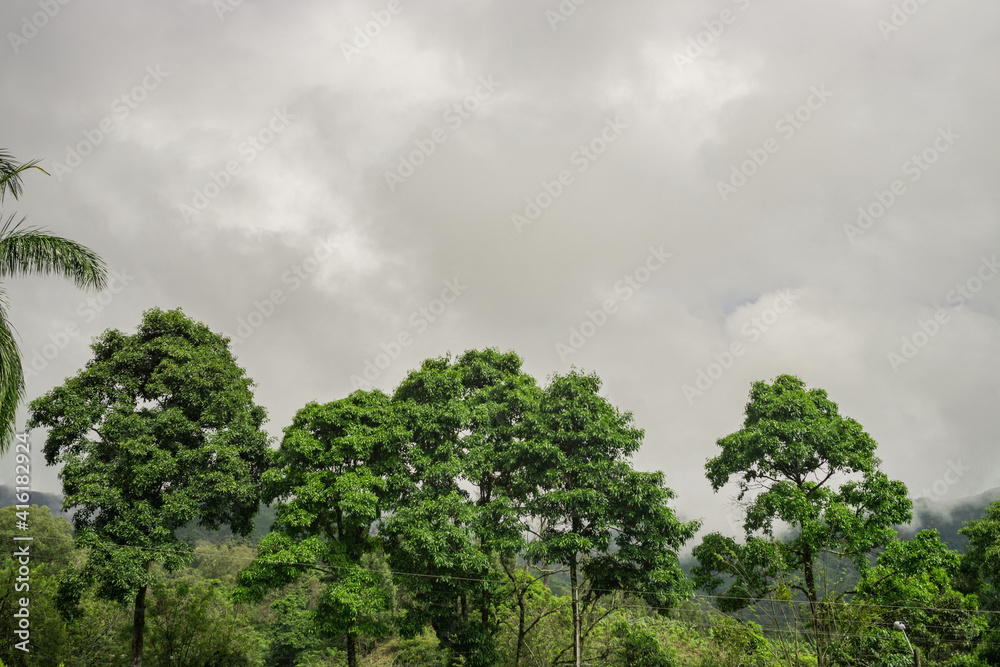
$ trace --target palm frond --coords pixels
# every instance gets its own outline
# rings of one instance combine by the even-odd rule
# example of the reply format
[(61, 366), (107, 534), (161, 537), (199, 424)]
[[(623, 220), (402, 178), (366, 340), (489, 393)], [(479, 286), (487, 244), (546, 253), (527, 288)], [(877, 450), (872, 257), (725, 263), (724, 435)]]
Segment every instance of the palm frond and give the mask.
[(22, 191), (21, 174), (28, 169), (36, 169), (46, 174), (49, 174), (45, 170), (38, 166), (39, 160), (34, 160), (20, 165), (15, 162), (13, 156), (0, 148), (0, 202), (2, 202), (5, 194), (9, 191), (12, 196), (16, 199), (21, 195)]
[(40, 228), (23, 226), (24, 218), (15, 223), (13, 214), (0, 229), (0, 278), (11, 276), (42, 275), (58, 274), (71, 280), (80, 288), (106, 289), (107, 284), (107, 268), (102, 259), (95, 253), (78, 242), (52, 235)]
[(18, 348), (14, 334), (8, 323), (5, 291), (0, 285), (0, 456), (4, 455), (9, 449), (16, 435), (16, 417), (18, 407), (25, 395), (24, 377)]

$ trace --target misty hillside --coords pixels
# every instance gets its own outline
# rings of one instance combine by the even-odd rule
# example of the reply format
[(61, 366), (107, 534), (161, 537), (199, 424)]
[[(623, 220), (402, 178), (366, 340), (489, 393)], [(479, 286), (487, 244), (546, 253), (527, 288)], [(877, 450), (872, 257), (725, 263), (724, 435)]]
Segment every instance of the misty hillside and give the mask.
[[(223, 542), (233, 535), (228, 527), (215, 531), (207, 530), (193, 523), (177, 531), (178, 538), (193, 542), (204, 540), (215, 543)], [(62, 495), (39, 492), (31, 492), (28, 504), (48, 507), (54, 515), (60, 515), (71, 521), (73, 512), (61, 512)], [(265, 504), (260, 510), (255, 518), (254, 529), (248, 540), (255, 544), (268, 533), (275, 517), (275, 510)], [(0, 508), (18, 504), (12, 487), (0, 484)]]
[[(957, 533), (965, 522), (980, 518), (988, 505), (1000, 498), (1000, 486), (975, 495), (957, 499), (941, 500), (918, 498), (914, 500), (914, 521), (908, 526), (900, 527), (899, 534), (906, 539), (923, 529), (936, 529), (945, 543), (952, 549), (963, 552), (968, 541)], [(204, 540), (217, 543), (223, 541), (232, 535), (228, 528), (217, 531), (209, 531), (192, 524), (179, 531), (178, 536), (191, 541)], [(255, 528), (249, 540), (255, 544), (268, 532), (275, 516), (275, 509), (264, 505), (255, 520)], [(49, 507), (53, 512), (71, 519), (73, 513), (60, 511), (62, 495), (32, 491), (30, 503)], [(0, 485), (0, 508), (16, 504), (12, 487)]]
[(923, 498), (914, 499), (914, 520), (911, 525), (900, 530), (901, 536), (908, 537), (923, 529), (936, 529), (945, 543), (951, 548), (963, 553), (968, 541), (958, 533), (965, 522), (981, 518), (986, 507), (1000, 498), (1000, 486), (973, 496), (949, 500), (934, 500)]
[[(30, 497), (27, 504), (31, 505), (46, 506), (51, 510), (54, 515), (61, 515), (69, 519), (73, 516), (71, 512), (62, 512), (61, 507), (62, 495), (34, 491), (30, 493)], [(15, 496), (15, 492), (12, 486), (4, 485), (0, 485), (0, 507), (7, 507), (13, 505), (19, 504)]]

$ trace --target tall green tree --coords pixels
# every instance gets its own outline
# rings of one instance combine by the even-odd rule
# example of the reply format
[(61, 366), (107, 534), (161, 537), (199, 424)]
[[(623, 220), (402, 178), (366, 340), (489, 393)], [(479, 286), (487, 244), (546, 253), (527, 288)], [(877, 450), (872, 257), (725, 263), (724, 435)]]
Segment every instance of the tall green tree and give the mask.
[(522, 370), (522, 361), (516, 353), (487, 349), (467, 351), (457, 358), (429, 359), (404, 379), (393, 396), (412, 433), (407, 453), (411, 482), (400, 508), (387, 520), (384, 530), (392, 546), (390, 553), (396, 568), (425, 576), (400, 579), (416, 603), (410, 607), (411, 631), (430, 621), (444, 647), (468, 655), (468, 665), (492, 664), (498, 659), (495, 638), (500, 629), (500, 613), (506, 599), (514, 597), (520, 615), (515, 664), (519, 661), (530, 624), (526, 619), (529, 589), (538, 584), (523, 573), (527, 526), (524, 507), (534, 483), (519, 458), (524, 416), (536, 405), (540, 391), (534, 379)]
[[(499, 629), (498, 603), (512, 598), (517, 609), (517, 638), (513, 663), (519, 667), (526, 649), (525, 640), (532, 628), (548, 614), (543, 612), (529, 621), (528, 616), (532, 590), (542, 586), (524, 564), (527, 549), (528, 519), (525, 508), (536, 484), (531, 468), (524, 465), (522, 444), (526, 434), (526, 416), (536, 409), (542, 393), (535, 379), (523, 371), (521, 358), (516, 353), (487, 349), (482, 351), (470, 350), (463, 354), (454, 366), (460, 375), (468, 422), (461, 442), (464, 459), (463, 476), (472, 487), (476, 512), (472, 528), (481, 548), (493, 564), (492, 571), (479, 574), (483, 584), (479, 589), (477, 602), (480, 608), (480, 626), (493, 634)], [(499, 572), (505, 579), (501, 588), (494, 579)]]
[[(40, 228), (23, 226), (24, 218), (15, 222), (16, 214), (11, 214), (0, 228), (0, 281), (9, 277), (58, 274), (73, 281), (78, 287), (102, 290), (106, 287), (107, 275), (103, 261), (89, 249), (79, 243), (53, 235)], [(19, 349), (7, 315), (9, 306), (3, 286), (0, 282), (0, 456), (7, 452), (15, 435), (17, 409), (25, 394), (24, 378)], [(0, 203), (8, 193), (16, 199), (22, 194), (22, 174), (30, 168), (46, 173), (35, 161), (19, 164), (6, 152), (0, 149)]]
[[(483, 527), (475, 498), (484, 489), (489, 496), (500, 493), (486, 448), (495, 444), (479, 425), (473, 424), (467, 397), (475, 391), (467, 372), (449, 356), (425, 360), (419, 369), (410, 372), (396, 388), (392, 399), (410, 434), (405, 455), (409, 480), (399, 506), (380, 529), (386, 540), (392, 569), (410, 574), (398, 579), (413, 601), (405, 608), (402, 628), (407, 635), (414, 635), (430, 623), (445, 650), (468, 654), (472, 665), (491, 664), (494, 652), (493, 637), (496, 628), (493, 597), (500, 578), (477, 530)], [(473, 474), (481, 484), (469, 481), (470, 468), (482, 472)]]
[(855, 420), (842, 415), (823, 389), (806, 389), (802, 379), (784, 374), (771, 383), (753, 383), (742, 429), (716, 441), (723, 451), (706, 463), (707, 476), (716, 493), (732, 480), (738, 484), (737, 500), (745, 502), (745, 544), (739, 551), (741, 558), (728, 560), (724, 553), (735, 549), (719, 534), (708, 535), (695, 551), (699, 564), (694, 573), (701, 587), (712, 592), (724, 582), (719, 573), (737, 577), (725, 595), (732, 609), (748, 606), (770, 593), (777, 574), (798, 573), (790, 586), (804, 595), (808, 602), (819, 664), (828, 664), (823, 642), (828, 630), (824, 625), (822, 604), (827, 594), (817, 576), (817, 566), (824, 557), (848, 558), (861, 573), (867, 569), (869, 554), (896, 538), (892, 527), (910, 522), (912, 505), (903, 482), (891, 480), (879, 469), (880, 461), (875, 455), (876, 443)]
[(975, 594), (982, 609), (989, 612), (989, 632), (985, 645), (984, 656), (990, 665), (1000, 665), (1000, 600), (1000, 500), (988, 506), (981, 518), (967, 522), (958, 532), (969, 540), (968, 546), (961, 558), (958, 575), (956, 577), (956, 588), (965, 593)]
[(700, 523), (679, 521), (668, 504), (675, 494), (664, 485), (663, 473), (634, 471), (630, 457), (641, 447), (644, 431), (634, 426), (632, 413), (620, 411), (598, 393), (602, 384), (597, 375), (573, 371), (566, 375), (553, 377), (528, 421), (521, 457), (536, 485), (526, 508), (538, 527), (526, 553), (530, 562), (562, 563), (568, 570), (572, 592), (573, 636), (572, 652), (577, 666), (582, 662), (584, 632), (582, 622), (585, 610), (611, 591), (630, 591), (663, 610), (678, 601), (689, 589), (678, 564), (678, 551), (694, 534)]
[(253, 402), (252, 383), (228, 349), (228, 339), (187, 317), (181, 310), (163, 311), (156, 308), (146, 311), (135, 335), (109, 329), (92, 343), (94, 357), (80, 373), (31, 403), (29, 425), (50, 428), (44, 448), (47, 464), (62, 463), (63, 509), (73, 509), (76, 545), (89, 548), (87, 563), (62, 587), (63, 606), (69, 610), (93, 581), (101, 598), (133, 604), (132, 667), (141, 667), (147, 588), (156, 580), (151, 565), (157, 561), (169, 572), (191, 559), (191, 546), (177, 538), (174, 532), (192, 521), (212, 530), (226, 524), (238, 535), (250, 534), (260, 502), (260, 478), (269, 464), (269, 439), (262, 427), (267, 413)]
[(387, 632), (383, 612), (392, 605), (392, 592), (380, 575), (367, 569), (365, 559), (382, 550), (374, 528), (386, 513), (395, 509), (404, 475), (402, 452), (407, 436), (394, 413), (389, 397), (376, 389), (370, 392), (356, 391), (347, 398), (322, 405), (312, 402), (297, 412), (274, 458), (274, 467), (264, 476), (267, 502), (277, 501), (277, 518), (271, 533), (262, 540), (258, 558), (240, 574), (237, 599), (260, 601), (268, 590), (286, 586), (309, 574), (319, 574), (326, 586), (316, 613), (317, 628), (327, 634), (345, 636), (349, 667), (357, 667), (357, 638), (362, 633), (378, 636)]

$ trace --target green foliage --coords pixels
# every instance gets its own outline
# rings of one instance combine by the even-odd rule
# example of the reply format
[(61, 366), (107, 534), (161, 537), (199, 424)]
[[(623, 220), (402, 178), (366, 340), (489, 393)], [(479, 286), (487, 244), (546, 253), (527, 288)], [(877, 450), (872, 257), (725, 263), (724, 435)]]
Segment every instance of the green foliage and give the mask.
[(988, 667), (992, 663), (987, 662), (976, 656), (967, 654), (960, 655), (956, 655), (945, 663), (943, 663), (944, 667)]
[[(912, 505), (901, 482), (889, 480), (879, 469), (880, 461), (875, 455), (876, 443), (855, 420), (840, 415), (837, 407), (822, 389), (805, 390), (803, 381), (788, 375), (778, 377), (771, 386), (763, 382), (753, 383), (743, 429), (717, 441), (723, 452), (706, 464), (707, 475), (716, 492), (735, 477), (739, 488), (739, 501), (751, 494), (744, 527), (748, 536), (758, 532), (772, 536), (778, 521), (795, 527), (795, 536), (785, 544), (783, 551), (790, 565), (805, 566), (804, 555), (825, 547), (839, 547), (862, 571), (867, 563), (866, 554), (894, 538), (893, 526), (909, 522)], [(853, 477), (834, 489), (830, 481), (849, 476)]]
[[(74, 508), (75, 543), (89, 552), (84, 566), (66, 578), (60, 595), (63, 609), (71, 611), (89, 585), (96, 582), (98, 596), (113, 601), (140, 600), (155, 578), (150, 564), (160, 562), (168, 573), (191, 559), (191, 546), (177, 539), (174, 531), (193, 521), (212, 530), (224, 524), (240, 535), (250, 532), (260, 500), (260, 478), (269, 461), (268, 435), (261, 429), (266, 417), (264, 409), (252, 403), (251, 383), (228, 350), (228, 339), (187, 318), (180, 309), (166, 312), (155, 308), (145, 312), (137, 333), (131, 336), (110, 329), (92, 343), (94, 358), (78, 374), (31, 403), (29, 425), (50, 427), (44, 450), (47, 464), (63, 463), (64, 510)], [(141, 646), (142, 609), (137, 603), (137, 640)]]
[[(514, 572), (517, 560), (524, 552), (525, 519), (523, 508), (531, 482), (519, 462), (517, 446), (524, 414), (535, 402), (538, 390), (533, 379), (521, 371), (521, 361), (517, 354), (488, 350), (467, 352), (453, 362), (450, 357), (427, 360), (401, 382), (392, 399), (411, 436), (405, 455), (410, 474), (398, 507), (379, 530), (385, 537), (392, 568), (417, 575), (399, 580), (411, 599), (405, 611), (403, 631), (411, 636), (432, 623), (443, 646), (469, 655), (469, 664), (491, 664), (496, 654), (494, 637), (499, 630), (498, 611), (505, 590), (521, 585)], [(503, 574), (494, 566), (499, 561)]]
[(373, 535), (373, 525), (396, 505), (404, 469), (401, 451), (407, 434), (399, 425), (388, 396), (377, 390), (372, 392), (357, 391), (345, 399), (322, 405), (310, 403), (297, 413), (273, 459), (275, 465), (264, 475), (265, 497), (268, 502), (276, 501), (277, 518), (270, 534), (261, 541), (259, 555), (239, 576), (238, 600), (259, 601), (267, 591), (281, 588), (311, 572), (320, 573), (326, 586), (314, 612), (316, 630), (330, 636), (346, 635), (349, 663), (354, 667), (357, 635), (380, 636), (388, 631), (384, 612), (392, 607), (394, 592), (385, 574), (370, 571), (363, 560), (380, 550), (380, 540)]
[[(0, 220), (0, 280), (10, 277), (57, 274), (71, 280), (80, 288), (104, 290), (107, 282), (107, 271), (103, 260), (86, 247), (76, 242), (52, 235), (40, 228), (23, 226), (24, 218), (15, 223), (15, 214), (11, 214), (6, 221)], [(7, 316), (8, 305), (5, 290), (0, 282), (0, 457), (7, 452), (15, 437), (15, 422), (18, 405), (24, 397), (25, 387), (19, 349)], [(12, 155), (0, 148), (0, 203), (7, 193), (17, 199), (22, 193), (22, 174), (31, 168), (47, 174), (35, 161), (21, 164), (16, 163)]]
[(662, 473), (637, 473), (627, 461), (641, 445), (643, 432), (633, 427), (631, 414), (621, 413), (599, 395), (600, 379), (576, 372), (553, 379), (544, 392), (522, 370), (518, 355), (486, 350), (467, 352), (454, 361), (449, 357), (428, 360), (403, 380), (392, 397), (412, 438), (405, 455), (411, 477), (397, 508), (381, 526), (393, 569), (420, 575), (399, 580), (413, 601), (407, 605), (403, 629), (412, 635), (431, 622), (443, 646), (468, 655), (470, 664), (491, 664), (500, 658), (496, 640), (503, 597), (512, 595), (518, 611), (514, 661), (520, 661), (524, 637), (541, 618), (527, 613), (530, 579), (518, 575), (518, 563), (543, 567), (568, 565), (573, 583), (579, 575), (588, 582), (585, 604), (591, 604), (611, 590), (630, 589), (666, 609), (688, 589), (675, 557), (698, 524), (679, 522), (667, 504), (674, 494), (664, 486)]
[(910, 641), (921, 649), (928, 660), (943, 661), (960, 651), (971, 652), (986, 628), (986, 619), (979, 614), (976, 595), (965, 595), (954, 589), (950, 583), (958, 568), (960, 556), (941, 542), (936, 530), (919, 532), (911, 541), (896, 541), (889, 543), (879, 555), (875, 566), (866, 571), (857, 588), (856, 602), (877, 605), (878, 619), (868, 624), (878, 627), (890, 627), (895, 620), (905, 623)]
[(774, 658), (770, 651), (770, 646), (763, 634), (760, 626), (752, 622), (744, 623), (725, 617), (718, 617), (713, 620), (711, 628), (711, 636), (715, 644), (719, 646), (731, 667), (761, 667), (771, 664)]
[(992, 629), (985, 634), (978, 652), (979, 657), (987, 664), (993, 666), (1000, 665), (1000, 630)]
[(317, 645), (313, 620), (314, 614), (310, 611), (307, 596), (300, 586), (269, 604), (274, 616), (268, 624), (270, 639), (269, 653), (267, 657), (267, 664), (291, 667), (297, 662), (300, 656)]
[(296, 667), (341, 667), (347, 664), (346, 653), (332, 648), (326, 648), (321, 650), (312, 650), (304, 652), (296, 663)]
[(610, 591), (627, 590), (665, 611), (690, 591), (676, 557), (681, 546), (695, 534), (700, 522), (680, 522), (668, 504), (674, 493), (665, 487), (662, 472), (648, 473), (633, 471), (629, 460), (641, 445), (644, 431), (634, 427), (632, 413), (622, 413), (599, 394), (600, 378), (573, 370), (565, 376), (554, 376), (527, 420), (522, 459), (537, 485), (526, 506), (529, 515), (540, 520), (540, 529), (526, 551), (528, 562), (561, 563), (568, 568), (572, 586), (580, 575), (589, 583), (582, 596), (583, 607), (591, 606)]
[[(988, 633), (976, 599), (992, 599), (1000, 529), (1000, 506), (966, 527), (971, 551), (961, 559), (930, 530), (862, 552), (884, 536), (885, 519), (868, 516), (899, 490), (878, 473), (872, 445), (819, 394), (783, 377), (753, 395), (744, 430), (726, 439), (718, 467), (740, 459), (747, 469), (735, 472), (749, 510), (743, 541), (712, 533), (694, 549), (693, 584), (719, 594), (718, 608), (759, 621), (770, 608), (776, 624), (765, 633), (758, 624), (715, 615), (708, 624), (703, 603), (683, 599), (688, 584), (677, 568), (677, 551), (698, 524), (680, 522), (667, 505), (672, 496), (659, 473), (637, 473), (629, 463), (644, 434), (599, 394), (599, 378), (574, 371), (539, 390), (514, 354), (489, 350), (429, 361), (406, 377), (391, 398), (380, 392), (357, 392), (337, 402), (306, 405), (287, 429), (280, 449), (258, 460), (264, 497), (276, 502), (274, 529), (255, 547), (234, 541), (166, 546), (171, 531), (200, 515), (171, 514), (206, 488), (198, 461), (208, 443), (181, 426), (206, 410), (226, 411), (206, 395), (197, 408), (171, 398), (154, 399), (130, 378), (108, 390), (97, 359), (76, 379), (78, 392), (50, 396), (45, 408), (63, 415), (53, 423), (50, 439), (67, 462), (69, 484), (84, 511), (74, 540), (67, 522), (34, 505), (28, 513), (33, 536), (31, 598), (33, 652), (29, 660), (8, 645), (17, 563), (0, 553), (0, 656), (11, 667), (124, 667), (133, 626), (126, 611), (137, 582), (148, 582), (144, 659), (150, 666), (343, 667), (502, 665), (549, 667), (572, 663), (575, 601), (552, 593), (578, 584), (585, 663), (646, 666), (909, 665), (909, 648), (891, 623), (903, 620), (926, 665), (997, 665), (998, 630)], [(156, 353), (130, 348), (123, 335), (108, 331), (94, 349), (137, 373), (157, 362)], [(865, 560), (852, 591), (826, 594), (824, 580), (842, 576), (845, 564), (827, 551)], [(188, 495), (180, 494), (180, 476), (159, 487), (163, 505), (141, 494), (157, 473), (186, 468)], [(817, 650), (801, 640), (797, 616), (788, 609), (802, 609), (825, 639)], [(196, 363), (199, 354), (170, 343), (157, 347), (169, 364)], [(0, 539), (20, 534), (15, 508), (0, 509)], [(93, 422), (98, 440), (80, 443), (73, 430)], [(73, 397), (103, 391), (111, 398), (97, 407)], [(112, 529), (140, 544), (120, 546), (100, 532)], [(798, 516), (789, 534), (771, 530)], [(225, 436), (212, 426), (204, 435), (207, 441)], [(738, 458), (753, 450), (765, 461)], [(118, 484), (129, 473), (133, 488)]]
[(784, 596), (783, 583), (779, 576), (786, 568), (783, 563), (782, 553), (775, 540), (761, 537), (749, 537), (742, 546), (732, 538), (716, 533), (712, 533), (704, 537), (702, 543), (696, 546), (692, 553), (698, 563), (691, 570), (692, 581), (696, 587), (713, 595), (730, 582), (715, 602), (721, 611), (732, 613), (741, 610), (770, 595)]
[[(28, 546), (32, 564), (45, 563), (56, 571), (72, 564), (74, 557), (74, 548), (71, 525), (64, 517), (53, 515), (49, 507), (33, 505), (24, 510), (11, 506), (0, 509), (0, 540), (5, 546), (14, 544), (14, 548), (26, 545), (15, 542), (14, 537), (30, 535), (32, 539)], [(22, 520), (27, 525), (26, 529), (17, 527)]]
[(226, 593), (228, 588), (218, 580), (200, 579), (194, 585), (184, 581), (157, 582), (153, 585), (147, 611), (147, 628), (148, 638), (145, 648), (144, 664), (154, 667), (212, 667), (216, 666), (249, 667), (260, 664), (260, 655), (263, 648), (261, 639), (246, 622), (241, 612), (228, 601)]
[[(756, 382), (752, 387), (742, 430), (717, 440), (723, 452), (706, 463), (707, 476), (716, 492), (735, 478), (738, 488), (737, 500), (746, 503), (744, 529), (747, 542), (742, 549), (713, 535), (700, 547), (697, 580), (712, 591), (723, 583), (722, 574), (732, 582), (724, 597), (728, 609), (751, 605), (775, 591), (776, 576), (796, 572), (801, 577), (789, 584), (808, 599), (820, 664), (825, 664), (822, 646), (830, 631), (821, 615), (826, 592), (816, 578), (817, 559), (826, 552), (850, 560), (860, 573), (867, 569), (869, 553), (895, 539), (894, 526), (910, 521), (912, 505), (903, 482), (890, 480), (879, 468), (881, 462), (875, 455), (876, 443), (855, 420), (840, 415), (838, 407), (821, 388), (808, 390), (799, 378), (782, 374), (771, 384)], [(789, 528), (786, 534), (776, 535), (781, 527)]]
[[(67, 632), (55, 608), (55, 597), (60, 575), (73, 561), (74, 555), (69, 523), (63, 518), (53, 516), (48, 507), (33, 505), (24, 510), (12, 506), (0, 509), (0, 541), (5, 545), (0, 557), (0, 656), (12, 667), (27, 665), (57, 665), (59, 656), (66, 646)], [(31, 659), (14, 646), (21, 641), (14, 632), (19, 626), (20, 618), (13, 615), (21, 612), (22, 608), (27, 610), (31, 633), (30, 641)], [(32, 541), (14, 541), (15, 537), (31, 536)], [(27, 550), (27, 556), (14, 555), (23, 549)], [(23, 598), (30, 602), (26, 608), (20, 604)], [(17, 526), (23, 521), (27, 526), (26, 530)], [(21, 570), (22, 566), (27, 567), (27, 576)]]
[(827, 650), (833, 664), (846, 667), (865, 667), (876, 664), (892, 667), (909, 667), (912, 663), (912, 654), (902, 633), (893, 629), (891, 609), (887, 609), (885, 614), (877, 607), (864, 604), (837, 604), (827, 611), (826, 617), (831, 626), (836, 627), (838, 631), (829, 644)]
[[(983, 609), (1000, 612), (1000, 500), (987, 506), (981, 518), (966, 523), (959, 533), (969, 540), (968, 547), (961, 559), (960, 571), (957, 578), (958, 588), (967, 593), (976, 593)], [(1000, 622), (995, 622), (991, 627), (995, 628), (1000, 627)]]
[[(19, 573), (20, 563), (7, 553), (0, 561), (0, 657), (11, 667), (56, 667), (67, 643), (67, 632), (54, 605), (54, 598), (58, 583), (58, 567), (45, 563), (30, 563), (30, 575), (26, 578)], [(15, 630), (20, 629), (19, 618), (13, 614), (27, 610), (31, 633), (29, 641), (30, 654), (26, 654), (15, 647), (23, 639), (14, 634)], [(22, 597), (30, 601), (26, 607), (19, 603)]]
[(662, 646), (655, 633), (644, 624), (621, 621), (615, 628), (617, 634), (620, 639), (620, 644), (616, 651), (614, 664), (623, 667), (677, 667), (678, 663), (672, 652)]
[(98, 599), (91, 594), (84, 597), (78, 604), (78, 618), (67, 624), (68, 642), (62, 656), (66, 667), (120, 667), (126, 664), (130, 650), (131, 628), (131, 616), (122, 605)]
[(963, 536), (968, 539), (968, 548), (961, 558), (956, 580), (956, 588), (964, 593), (975, 595), (982, 609), (991, 612), (988, 617), (989, 632), (985, 635), (980, 655), (987, 664), (1000, 666), (1000, 613), (1000, 571), (1000, 500), (987, 506), (981, 518), (967, 522), (959, 532)]
[(418, 637), (402, 641), (399, 645), (399, 649), (392, 661), (393, 667), (449, 667), (450, 652), (440, 647), (436, 638), (426, 634)]

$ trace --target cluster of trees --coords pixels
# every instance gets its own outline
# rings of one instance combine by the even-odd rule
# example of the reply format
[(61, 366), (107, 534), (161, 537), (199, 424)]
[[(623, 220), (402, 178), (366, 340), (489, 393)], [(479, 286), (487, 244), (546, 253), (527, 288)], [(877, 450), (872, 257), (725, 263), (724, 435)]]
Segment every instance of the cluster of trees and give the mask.
[(147, 593), (160, 572), (174, 572), (192, 560), (192, 546), (176, 536), (179, 529), (193, 522), (210, 529), (228, 525), (237, 536), (249, 534), (259, 503), (274, 503), (278, 514), (271, 532), (260, 542), (258, 556), (240, 575), (234, 601), (259, 602), (269, 593), (315, 573), (325, 586), (314, 613), (317, 630), (343, 638), (348, 665), (356, 666), (358, 638), (388, 632), (384, 619), (396, 601), (384, 575), (371, 567), (377, 560), (406, 575), (391, 581), (406, 593), (407, 603), (395, 629), (412, 637), (430, 627), (443, 647), (475, 664), (496, 664), (501, 615), (511, 603), (519, 610), (514, 664), (521, 662), (525, 639), (539, 619), (528, 609), (538, 578), (566, 571), (572, 596), (573, 641), (565, 651), (579, 660), (592, 625), (584, 622), (598, 601), (616, 591), (630, 591), (660, 609), (673, 605), (688, 593), (677, 553), (699, 526), (676, 518), (662, 473), (634, 471), (629, 458), (641, 446), (643, 431), (599, 394), (599, 378), (578, 372), (553, 377), (544, 389), (522, 370), (518, 355), (488, 350), (424, 361), (389, 396), (376, 388), (325, 404), (309, 403), (296, 414), (277, 451), (268, 447), (264, 410), (252, 402), (251, 383), (230, 353), (227, 339), (176, 311), (151, 309), (133, 336), (111, 329), (93, 341), (94, 357), (79, 374), (30, 403), (29, 427), (49, 428), (44, 450), (47, 464), (63, 464), (64, 508), (73, 508), (76, 545), (87, 550), (86, 562), (62, 575), (57, 602), (68, 616), (77, 613), (82, 595), (92, 588), (100, 599), (129, 603), (133, 611), (132, 665), (141, 665)]
[[(135, 335), (110, 329), (92, 342), (93, 358), (77, 375), (30, 403), (29, 427), (46, 427), (45, 462), (61, 465), (65, 509), (73, 510), (73, 529), (33, 509), (29, 522), (40, 538), (32, 553), (32, 618), (38, 642), (33, 663), (0, 637), (0, 655), (14, 667), (24, 664), (191, 665), (357, 665), (386, 638), (414, 641), (403, 663), (449, 665), (674, 664), (668, 645), (685, 635), (652, 620), (672, 613), (679, 622), (693, 622), (692, 587), (705, 591), (728, 620), (713, 621), (710, 636), (722, 653), (693, 652), (704, 664), (907, 665), (911, 639), (932, 665), (1000, 664), (1000, 505), (963, 529), (970, 548), (960, 557), (928, 530), (901, 542), (894, 528), (911, 522), (906, 486), (882, 473), (874, 440), (821, 391), (787, 375), (753, 385), (742, 429), (717, 441), (722, 451), (705, 465), (714, 490), (736, 483), (745, 533), (740, 540), (713, 532), (695, 546), (689, 575), (683, 571), (678, 555), (700, 526), (677, 518), (662, 473), (636, 471), (630, 463), (644, 436), (631, 417), (601, 397), (599, 377), (574, 370), (538, 386), (515, 353), (490, 349), (426, 360), (389, 394), (376, 389), (300, 409), (275, 450), (263, 428), (266, 417), (224, 337), (178, 311), (147, 310)], [(81, 245), (14, 222), (13, 215), (0, 230), (0, 277), (56, 271), (84, 287), (102, 288), (106, 270), (98, 257)], [(9, 445), (24, 379), (0, 290), (0, 453)], [(197, 547), (179, 536), (190, 525), (248, 536), (262, 502), (277, 510), (271, 530), (256, 546)], [(11, 624), (17, 562), (5, 555), (0, 571), (0, 624)], [(33, 167), (0, 152), (0, 196), (20, 194), (20, 174)], [(0, 531), (13, 534), (15, 513), (3, 510)], [(622, 615), (625, 601), (650, 613)], [(753, 621), (768, 618), (767, 637)], [(903, 621), (909, 635), (892, 630)]]
[[(57, 576), (51, 603), (69, 621), (84, 617), (102, 600), (131, 609), (130, 665), (142, 665), (147, 635), (163, 639), (145, 627), (149, 593), (157, 609), (221, 594), (177, 579), (198, 557), (192, 544), (178, 536), (190, 524), (248, 535), (261, 502), (273, 505), (277, 517), (248, 562), (232, 575), (222, 619), (265, 605), (274, 613), (297, 619), (306, 634), (327, 639), (349, 667), (354, 667), (386, 637), (414, 638), (430, 631), (451, 665), (537, 664), (528, 644), (547, 636), (549, 664), (580, 664), (645, 644), (653, 656), (663, 647), (630, 627), (609, 640), (625, 599), (657, 614), (682, 613), (694, 586), (712, 595), (717, 609), (745, 620), (771, 608), (769, 656), (794, 665), (807, 654), (819, 665), (909, 662), (908, 639), (891, 628), (900, 619), (932, 665), (960, 659), (990, 660), (991, 634), (977, 596), (993, 608), (1000, 511), (967, 528), (971, 548), (961, 560), (930, 531), (900, 542), (893, 527), (909, 523), (911, 506), (905, 486), (882, 473), (874, 440), (821, 391), (790, 375), (753, 384), (742, 429), (717, 441), (721, 451), (706, 464), (707, 477), (717, 491), (735, 482), (745, 518), (742, 541), (713, 532), (694, 547), (690, 576), (682, 570), (678, 555), (700, 524), (677, 518), (662, 473), (636, 471), (630, 463), (644, 436), (631, 417), (600, 396), (600, 378), (573, 370), (539, 387), (515, 353), (489, 349), (428, 360), (405, 377), (391, 395), (376, 389), (300, 409), (275, 450), (263, 428), (266, 412), (252, 401), (252, 382), (234, 360), (227, 339), (178, 311), (147, 310), (135, 335), (109, 329), (92, 343), (94, 357), (78, 374), (31, 403), (29, 426), (49, 428), (44, 450), (48, 464), (63, 464), (64, 508), (73, 509), (75, 553)], [(802, 623), (784, 602), (800, 602), (808, 625)], [(566, 606), (554, 602), (554, 589), (570, 597)], [(553, 629), (560, 614), (568, 624), (563, 634)]]
[[(909, 640), (915, 643), (930, 664), (978, 664), (975, 655), (990, 656), (989, 642), (981, 643), (988, 615), (981, 614), (977, 598), (991, 576), (982, 566), (973, 566), (975, 546), (964, 561), (941, 541), (935, 530), (920, 531), (911, 541), (899, 541), (896, 528), (911, 522), (912, 503), (902, 482), (891, 480), (880, 470), (874, 441), (855, 420), (843, 416), (822, 389), (807, 390), (800, 379), (782, 375), (771, 384), (754, 382), (742, 430), (717, 441), (723, 452), (706, 463), (707, 476), (717, 492), (729, 481), (736, 481), (744, 518), (742, 542), (718, 533), (709, 534), (692, 550), (697, 562), (691, 572), (696, 587), (719, 595), (715, 604), (729, 614), (751, 609), (769, 613), (773, 627), (779, 630), (798, 620), (788, 618), (783, 600), (801, 599), (809, 627), (807, 638), (818, 665), (911, 664)], [(798, 633), (775, 633), (780, 653), (798, 655)], [(961, 562), (987, 579), (958, 576)], [(893, 628), (898, 621), (906, 628), (910, 638)]]

